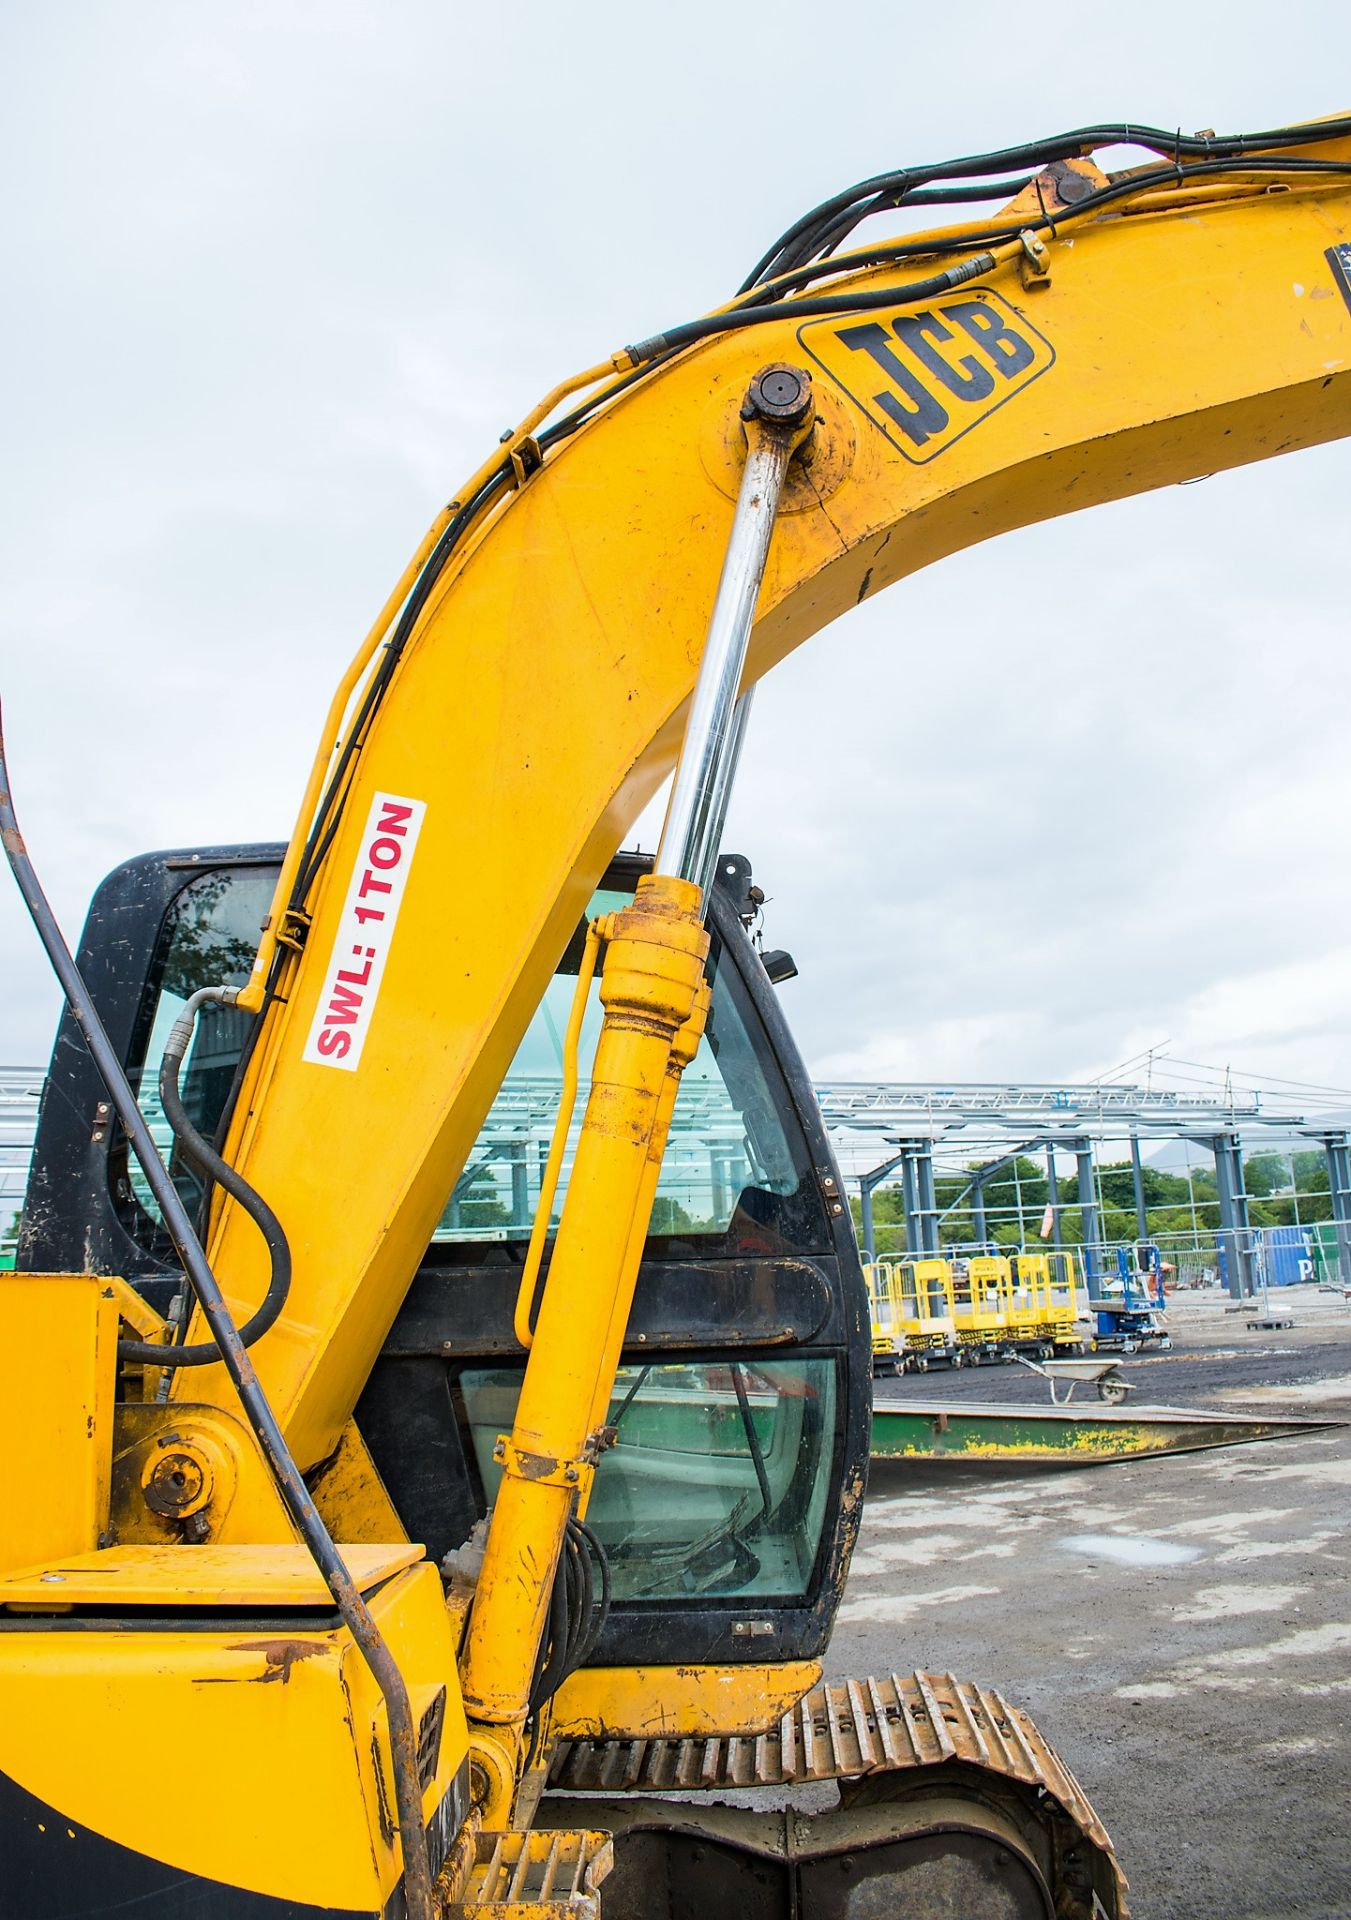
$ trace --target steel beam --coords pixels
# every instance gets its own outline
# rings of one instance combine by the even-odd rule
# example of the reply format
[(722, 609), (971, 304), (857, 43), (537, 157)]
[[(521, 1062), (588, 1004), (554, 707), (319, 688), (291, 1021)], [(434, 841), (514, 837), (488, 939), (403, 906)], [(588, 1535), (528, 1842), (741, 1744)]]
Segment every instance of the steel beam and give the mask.
[(1351, 1289), (1351, 1151), (1346, 1131), (1330, 1131), (1314, 1135), (1322, 1144), (1327, 1166), (1332, 1215), (1335, 1228), (1340, 1282), (1343, 1287)]
[(1062, 1243), (1059, 1192), (1055, 1161), (1055, 1148), (1048, 1145), (1046, 1152), (1046, 1160), (1048, 1195), (1048, 1201), (1051, 1211), (1053, 1248), (1060, 1250)]
[(1138, 1238), (1143, 1241), (1148, 1240), (1149, 1234), (1139, 1133), (1133, 1132), (1130, 1136), (1130, 1153)]
[(936, 1202), (932, 1142), (925, 1141), (915, 1145), (911, 1150), (914, 1161), (920, 1246), (921, 1253), (935, 1257), (939, 1250), (938, 1213)]
[(1227, 1290), (1236, 1301), (1254, 1296), (1251, 1230), (1244, 1179), (1241, 1139), (1236, 1132), (1216, 1133), (1209, 1142), (1214, 1156), (1220, 1217), (1219, 1238), (1225, 1254), (1225, 1271)]
[(1100, 1270), (1101, 1231), (1095, 1184), (1092, 1141), (1080, 1138), (1074, 1145), (1078, 1177), (1078, 1195), (1081, 1218), (1081, 1240), (1083, 1244), (1085, 1270), (1090, 1296), (1094, 1293)]

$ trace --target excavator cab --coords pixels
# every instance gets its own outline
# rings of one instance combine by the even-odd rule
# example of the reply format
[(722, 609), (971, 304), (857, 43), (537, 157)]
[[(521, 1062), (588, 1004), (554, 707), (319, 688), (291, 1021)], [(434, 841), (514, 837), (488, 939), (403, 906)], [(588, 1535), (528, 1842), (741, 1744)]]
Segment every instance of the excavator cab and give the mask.
[[(712, 1003), (706, 1034), (683, 1077), (607, 1423), (615, 1441), (600, 1461), (588, 1518), (609, 1560), (613, 1604), (590, 1661), (607, 1667), (806, 1661), (825, 1648), (847, 1565), (868, 1452), (870, 1335), (865, 1286), (833, 1155), (775, 991), (743, 924), (750, 870), (732, 857), (710, 908)], [(356, 1421), (406, 1532), (441, 1563), (472, 1541), (496, 1494), (496, 1436), (511, 1429), (525, 1360), (512, 1320), (562, 1080), (562, 1041), (582, 949), (578, 927), (483, 1123), (356, 1408)], [(200, 1178), (174, 1153), (155, 1087), (164, 1038), (195, 987), (246, 977), (283, 849), (271, 846), (170, 852), (128, 862), (105, 880), (91, 906), (79, 959), (189, 1209), (203, 1200)], [(20, 1246), (21, 1270), (121, 1273), (161, 1312), (175, 1313), (181, 1278), (157, 1210), (70, 1018), (59, 1032), (41, 1113)], [(254, 1022), (236, 1007), (206, 1008), (182, 1074), (184, 1103), (201, 1133), (221, 1129)], [(589, 914), (626, 906), (648, 860), (621, 854), (604, 875)], [(585, 1064), (601, 1013), (593, 998), (581, 1044)], [(550, 1225), (561, 1209), (572, 1155), (569, 1147)]]
[[(470, 1879), (438, 1912), (477, 1917), (535, 1912), (635, 1920), (652, 1912), (745, 1911), (761, 1920), (961, 1911), (989, 1920), (1088, 1920), (1119, 1913), (1121, 1885), (1101, 1824), (1030, 1721), (991, 1690), (934, 1674), (817, 1685), (861, 1512), (869, 1444), (871, 1323), (852, 1225), (813, 1093), (748, 926), (755, 903), (746, 862), (724, 856), (709, 904), (711, 1006), (702, 1041), (681, 1080), (586, 1520), (602, 1550), (610, 1606), (585, 1655), (548, 1704), (548, 1738), (523, 1807), (530, 1831), (476, 1832), (468, 1761), (461, 1761), (427, 1833), (430, 1871)], [(603, 876), (484, 1119), (356, 1405), (356, 1425), (402, 1526), (444, 1573), (451, 1621), (473, 1569), (526, 1369), (514, 1317), (562, 1079), (563, 1041), (588, 919), (626, 906), (649, 862), (620, 854)], [(185, 1002), (200, 986), (245, 978), (283, 849), (264, 845), (145, 855), (110, 874), (92, 901), (78, 963), (180, 1195), (190, 1211), (207, 1204), (198, 1176), (178, 1153), (156, 1091), (158, 1062)], [(59, 1029), (40, 1115), (18, 1255), (21, 1273), (119, 1275), (172, 1323), (187, 1309), (167, 1232), (71, 1015)], [(296, 1878), (260, 1840), (264, 1860), (242, 1864), (226, 1808), (219, 1837), (188, 1847), (196, 1877), (186, 1883), (151, 1837), (118, 1847), (92, 1819), (54, 1869), (43, 1797), (0, 1778), (0, 1825), (18, 1837), (16, 1915), (33, 1888), (63, 1913), (100, 1914), (132, 1897), (168, 1919), (188, 1884), (198, 1913), (351, 1913), (353, 1905), (258, 1901), (230, 1881), (253, 1872), (257, 1886)], [(200, 1133), (222, 1137), (256, 1029), (249, 1016), (226, 1004), (206, 1009), (181, 1070), (182, 1100)], [(222, 1635), (223, 1657), (286, 1661), (336, 1624), (328, 1614), (278, 1616), (259, 1640), (253, 1613), (215, 1610), (194, 1621), (129, 1618), (195, 1666)], [(371, 1547), (372, 1605), (431, 1643), (434, 1583), (416, 1547)], [(418, 1780), (433, 1795), (456, 1765), (464, 1717), (424, 1673), (416, 1693)], [(810, 1790), (812, 1810), (767, 1812), (745, 1789)], [(312, 1816), (359, 1832), (360, 1816), (335, 1802)], [(550, 1208), (551, 1234), (571, 1170), (571, 1140)], [(376, 1815), (386, 1848), (394, 1831), (377, 1788)], [(11, 1620), (40, 1640), (47, 1614)], [(320, 1502), (330, 1461), (308, 1476)], [(135, 1817), (108, 1819), (138, 1836)]]

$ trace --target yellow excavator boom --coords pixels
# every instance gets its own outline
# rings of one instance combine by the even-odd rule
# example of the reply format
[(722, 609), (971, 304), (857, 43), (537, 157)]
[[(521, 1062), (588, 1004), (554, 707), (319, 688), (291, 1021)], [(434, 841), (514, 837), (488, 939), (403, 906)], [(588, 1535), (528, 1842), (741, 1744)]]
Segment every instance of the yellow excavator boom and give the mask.
[[(973, 1911), (1120, 1920), (1125, 1892), (1093, 1810), (1027, 1721), (993, 1692), (926, 1675), (816, 1690), (817, 1662), (587, 1670), (563, 1575), (591, 1602), (586, 1517), (669, 1121), (709, 1015), (707, 885), (695, 835), (590, 930), (604, 1013), (581, 1138), (539, 1305), (476, 1582), (449, 1594), (401, 1525), (352, 1421), (355, 1405), (523, 1032), (624, 833), (674, 765), (689, 712), (700, 715), (708, 615), (749, 591), (743, 691), (830, 620), (933, 560), (1009, 529), (1351, 432), (1351, 119), (1237, 141), (1153, 139), (1157, 159), (1126, 174), (1102, 173), (1090, 154), (1124, 130), (1068, 135), (1000, 215), (837, 253), (855, 218), (904, 202), (903, 186), (817, 208), (726, 308), (626, 349), (553, 390), (439, 515), (338, 690), (249, 985), (224, 997), (258, 1016), (238, 1088), (215, 1184), (189, 1346), (216, 1340), (232, 1361), (159, 1367), (164, 1326), (114, 1348), (113, 1327), (143, 1314), (103, 1276), (24, 1276), (0, 1306), (8, 1353), (26, 1352), (59, 1297), (49, 1353), (61, 1381), (0, 1405), (0, 1445), (21, 1454), (26, 1422), (49, 1431), (72, 1495), (51, 1513), (27, 1499), (0, 1535), (0, 1646), (0, 1822), (25, 1833), (24, 1861), (51, 1861), (51, 1810), (143, 1900), (145, 1861), (192, 1876), (192, 1907), (157, 1880), (149, 1913), (365, 1916), (594, 1911), (610, 1831), (632, 1829), (610, 1912), (645, 1912), (650, 1811), (585, 1809), (610, 1765), (634, 1788), (840, 1782), (841, 1801), (808, 1848), (802, 1822), (710, 1812), (658, 1902), (693, 1907), (779, 1877), (793, 1912), (891, 1911), (888, 1861), (905, 1868), (906, 1913)], [(204, 1815), (160, 1835), (159, 1810), (114, 1764), (119, 1726), (134, 1708), (200, 1769)], [(31, 1866), (1, 1917), (106, 1910)], [(738, 1365), (728, 1373), (768, 1522), (772, 1501), (752, 1390)], [(230, 1835), (301, 1770), (291, 1829)], [(733, 578), (733, 551), (756, 516), (768, 561)], [(997, 604), (953, 609), (944, 646), (1005, 613)], [(706, 1883), (692, 1868), (706, 1846), (736, 1856), (730, 1879)], [(212, 1296), (213, 1273), (234, 1321), (256, 1332), (244, 1354)], [(528, 1265), (515, 1325), (529, 1336), (534, 1273)], [(165, 1048), (182, 1061), (199, 993)], [(541, 1799), (549, 1768), (584, 1804)], [(330, 1806), (343, 1840), (313, 1859)], [(275, 1288), (279, 1239), (289, 1242), (289, 1287)], [(862, 1471), (836, 1494), (856, 1515)], [(945, 1267), (930, 1305), (952, 1312)], [(734, 1631), (771, 1632), (749, 1609)]]

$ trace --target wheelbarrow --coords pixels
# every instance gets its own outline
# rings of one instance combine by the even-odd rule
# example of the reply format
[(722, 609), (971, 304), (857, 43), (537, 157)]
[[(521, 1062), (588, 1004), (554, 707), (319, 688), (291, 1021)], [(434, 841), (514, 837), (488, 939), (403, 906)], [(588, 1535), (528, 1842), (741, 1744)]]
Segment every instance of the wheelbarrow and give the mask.
[[(1018, 1363), (1048, 1381), (1051, 1403), (1058, 1406), (1067, 1405), (1072, 1401), (1075, 1387), (1081, 1383), (1096, 1385), (1098, 1399), (1108, 1404), (1115, 1405), (1123, 1404), (1134, 1385), (1119, 1376), (1119, 1361), (1115, 1359), (1090, 1358), (1054, 1359), (1039, 1363), (1018, 1355)], [(1063, 1397), (1058, 1391), (1058, 1384), (1063, 1385)]]

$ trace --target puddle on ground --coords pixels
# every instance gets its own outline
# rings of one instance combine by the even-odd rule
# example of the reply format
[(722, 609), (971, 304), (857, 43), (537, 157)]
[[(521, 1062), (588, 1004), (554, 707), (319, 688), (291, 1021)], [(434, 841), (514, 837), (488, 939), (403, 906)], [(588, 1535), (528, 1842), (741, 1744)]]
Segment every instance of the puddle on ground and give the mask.
[(1202, 1557), (1202, 1549), (1147, 1536), (1131, 1535), (1081, 1534), (1062, 1537), (1058, 1544), (1064, 1549), (1094, 1560), (1106, 1560), (1118, 1565), (1136, 1567), (1159, 1567), (1186, 1563)]

